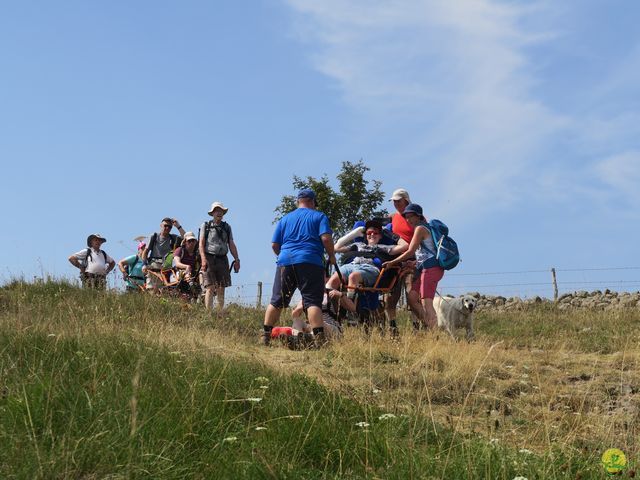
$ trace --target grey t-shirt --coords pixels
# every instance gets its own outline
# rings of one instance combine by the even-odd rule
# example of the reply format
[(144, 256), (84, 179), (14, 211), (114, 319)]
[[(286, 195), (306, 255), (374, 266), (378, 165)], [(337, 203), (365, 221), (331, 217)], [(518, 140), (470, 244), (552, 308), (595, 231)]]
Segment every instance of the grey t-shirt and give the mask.
[[(230, 226), (227, 222), (222, 222), (216, 226), (215, 224), (210, 224), (208, 231), (208, 236), (204, 239), (205, 243), (205, 253), (212, 255), (227, 255), (229, 248), (229, 243), (233, 238), (232, 231)], [(201, 231), (206, 232), (207, 221), (201, 225)]]
[(163, 237), (158, 234), (156, 237), (152, 250), (148, 256), (151, 259), (163, 259), (172, 249), (172, 240), (171, 236)]

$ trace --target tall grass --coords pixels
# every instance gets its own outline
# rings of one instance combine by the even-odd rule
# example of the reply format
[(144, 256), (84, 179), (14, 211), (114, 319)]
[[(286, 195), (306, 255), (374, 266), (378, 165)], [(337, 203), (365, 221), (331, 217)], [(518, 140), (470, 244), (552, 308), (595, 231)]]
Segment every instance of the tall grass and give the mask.
[[(559, 357), (576, 380), (566, 380), (569, 389), (588, 382), (576, 373), (597, 350), (592, 342), (580, 343), (574, 352), (564, 338), (539, 342), (534, 335), (510, 335), (508, 325), (522, 321), (521, 317), (481, 319), (477, 343), (452, 342), (440, 333), (415, 338), (407, 334), (397, 343), (351, 330), (343, 342), (321, 351), (293, 352), (278, 348), (264, 349), (253, 345), (261, 320), (261, 311), (234, 307), (219, 321), (201, 308), (145, 295), (119, 295), (81, 290), (64, 283), (25, 284), (17, 282), (0, 289), (0, 478), (505, 478), (602, 478), (599, 460), (603, 447), (619, 446), (635, 461), (637, 428), (629, 423), (623, 436), (612, 427), (593, 428), (591, 438), (585, 437), (573, 411), (560, 411), (551, 403), (568, 389), (545, 381), (544, 368), (556, 368)], [(627, 347), (603, 362), (617, 385), (636, 385), (637, 345)], [(576, 412), (585, 412), (597, 406), (588, 391), (564, 399)], [(615, 410), (604, 414), (614, 423), (627, 415)], [(634, 406), (634, 394), (622, 387), (616, 398), (628, 397)], [(546, 312), (532, 312), (525, 316), (546, 318)], [(594, 369), (582, 372), (595, 378)], [(554, 383), (565, 374), (554, 373)]]

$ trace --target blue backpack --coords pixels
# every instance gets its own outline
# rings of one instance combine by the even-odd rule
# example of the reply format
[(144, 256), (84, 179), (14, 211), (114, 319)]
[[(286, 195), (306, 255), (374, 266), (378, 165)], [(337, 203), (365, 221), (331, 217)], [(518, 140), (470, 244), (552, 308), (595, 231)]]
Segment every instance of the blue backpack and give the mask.
[(433, 219), (426, 225), (430, 232), (436, 249), (435, 258), (439, 266), (445, 270), (451, 270), (459, 263), (460, 257), (457, 244), (449, 235), (449, 230), (447, 226), (439, 220)]

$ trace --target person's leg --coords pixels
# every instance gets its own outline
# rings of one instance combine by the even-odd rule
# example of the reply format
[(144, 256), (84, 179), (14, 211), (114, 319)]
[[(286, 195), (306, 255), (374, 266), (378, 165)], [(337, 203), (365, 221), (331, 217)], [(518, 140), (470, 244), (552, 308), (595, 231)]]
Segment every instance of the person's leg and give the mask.
[(217, 308), (218, 314), (221, 314), (224, 308), (225, 298), (225, 287), (220, 285), (218, 285), (216, 290), (217, 300)]
[(397, 314), (397, 304), (399, 300), (401, 294), (402, 288), (402, 279), (399, 279), (391, 292), (385, 296), (385, 312), (386, 318), (389, 322), (390, 330), (392, 336), (396, 336), (400, 333), (398, 331), (396, 318)]
[(329, 288), (339, 290), (341, 287), (341, 285), (339, 277), (337, 273), (334, 273), (329, 279), (326, 283), (326, 286)]
[(438, 283), (442, 278), (444, 274), (444, 270), (439, 267), (432, 267), (422, 271), (420, 277), (420, 295), (425, 315), (426, 324), (428, 328), (433, 328), (437, 326), (437, 315), (433, 306), (433, 298), (434, 298)]
[(307, 314), (310, 326), (314, 329), (320, 327), (324, 327), (324, 324), (322, 316), (322, 309), (316, 306), (311, 306), (307, 308)]
[(416, 330), (423, 326), (427, 327), (426, 320), (426, 314), (420, 299), (420, 293), (416, 290), (412, 289), (407, 295), (407, 300), (412, 313), (416, 316), (417, 320), (413, 325)]
[(282, 309), (288, 306), (292, 295), (295, 290), (296, 286), (295, 276), (291, 265), (284, 267), (277, 267), (274, 279), (271, 301), (266, 310), (264, 319), (263, 328), (260, 338), (260, 342), (265, 345), (269, 345), (271, 337), (271, 332), (273, 328), (279, 321)]
[(282, 308), (279, 308), (271, 304), (269, 304), (266, 309), (264, 321), (264, 325), (272, 327), (276, 325), (279, 321), (282, 310)]
[(355, 289), (363, 284), (363, 280), (361, 272), (356, 270), (351, 273), (348, 278), (348, 287), (349, 292), (354, 292), (355, 294)]
[(426, 323), (428, 328), (435, 328), (437, 325), (437, 315), (433, 306), (433, 298), (423, 298), (422, 301), (423, 308), (425, 312), (426, 318)]
[(310, 264), (297, 264), (293, 266), (297, 280), (297, 284), (301, 294), (303, 305), (307, 312), (308, 319), (315, 338), (316, 346), (321, 346), (327, 341), (324, 332), (324, 324), (322, 316), (322, 305), (324, 294), (324, 270), (322, 266)]
[(205, 308), (210, 310), (213, 306), (213, 298), (215, 295), (214, 286), (212, 285), (208, 285), (205, 289)]

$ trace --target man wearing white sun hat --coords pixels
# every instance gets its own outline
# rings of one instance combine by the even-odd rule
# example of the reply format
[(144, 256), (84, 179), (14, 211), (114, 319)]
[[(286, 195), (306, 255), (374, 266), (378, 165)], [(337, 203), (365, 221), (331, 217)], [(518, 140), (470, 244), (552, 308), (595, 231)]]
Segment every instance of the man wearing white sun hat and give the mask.
[(221, 202), (216, 201), (212, 203), (208, 213), (214, 219), (204, 222), (201, 226), (200, 231), (199, 246), (202, 265), (201, 270), (203, 274), (203, 287), (205, 291), (205, 306), (210, 309), (213, 305), (213, 295), (217, 296), (218, 315), (220, 315), (224, 307), (225, 288), (231, 286), (231, 280), (230, 269), (227, 255), (230, 252), (234, 258), (233, 265), (236, 274), (240, 268), (240, 261), (237, 249), (233, 236), (231, 226), (222, 219), (228, 210)]

